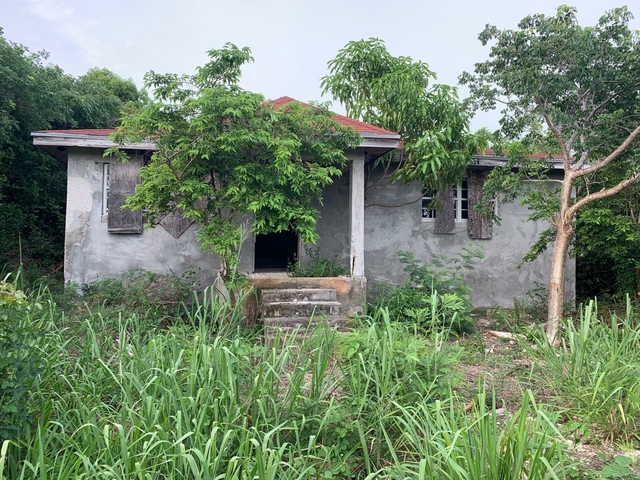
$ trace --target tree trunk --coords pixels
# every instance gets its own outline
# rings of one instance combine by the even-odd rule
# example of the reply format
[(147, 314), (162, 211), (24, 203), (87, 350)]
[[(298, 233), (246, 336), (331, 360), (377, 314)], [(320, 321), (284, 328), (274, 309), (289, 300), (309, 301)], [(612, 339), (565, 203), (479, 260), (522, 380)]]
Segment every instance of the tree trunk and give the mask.
[(560, 322), (563, 316), (564, 302), (564, 292), (567, 256), (573, 228), (570, 222), (558, 222), (557, 231), (552, 261), (550, 281), (550, 286), (548, 308), (548, 318), (546, 330), (546, 334), (549, 342), (555, 346), (559, 346), (560, 342), (559, 330)]

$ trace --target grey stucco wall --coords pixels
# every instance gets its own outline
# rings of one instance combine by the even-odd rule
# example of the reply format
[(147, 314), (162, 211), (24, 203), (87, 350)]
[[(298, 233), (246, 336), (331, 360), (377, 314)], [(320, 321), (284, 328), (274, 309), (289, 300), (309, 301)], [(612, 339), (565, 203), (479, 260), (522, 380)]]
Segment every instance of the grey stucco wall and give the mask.
[[(526, 293), (539, 286), (548, 287), (551, 258), (550, 248), (534, 262), (517, 267), (540, 233), (548, 228), (548, 223), (527, 221), (529, 211), (516, 203), (498, 205), (502, 222), (500, 226), (494, 224), (492, 239), (475, 241), (483, 248), (485, 257), (479, 260), (475, 269), (464, 272), (468, 283), (473, 290), (471, 295), (474, 306), (481, 308), (514, 306), (514, 299), (525, 299)], [(397, 252), (404, 250), (412, 252), (416, 258), (428, 263), (435, 255), (456, 256), (470, 241), (466, 221), (456, 222), (455, 234), (434, 234), (434, 223), (421, 220), (421, 203), (417, 202), (400, 207), (370, 207), (365, 209), (365, 272), (369, 285), (376, 282), (400, 283), (404, 278), (403, 265), (398, 261)], [(348, 209), (349, 171), (333, 185), (327, 189), (321, 220), (318, 224), (320, 239), (317, 244), (324, 256), (338, 255), (348, 266), (348, 236), (349, 232)], [(388, 184), (374, 190), (365, 203), (396, 205), (415, 200), (420, 194), (420, 186), (416, 184), (405, 186), (398, 184)], [(569, 301), (575, 297), (575, 261), (569, 258), (567, 266), (566, 297)]]
[[(85, 284), (104, 278), (117, 277), (131, 269), (140, 268), (157, 273), (171, 273), (180, 274), (190, 269), (196, 269), (200, 280), (204, 285), (212, 283), (219, 268), (219, 258), (202, 252), (196, 240), (197, 228), (192, 224), (177, 240), (160, 225), (141, 234), (114, 234), (107, 231), (106, 216), (102, 216), (103, 174), (103, 163), (108, 160), (102, 157), (102, 151), (97, 149), (71, 148), (68, 157), (68, 181), (65, 245), (65, 280)], [(252, 258), (245, 258), (242, 267), (248, 271)], [(246, 242), (245, 249), (252, 251), (251, 242)]]

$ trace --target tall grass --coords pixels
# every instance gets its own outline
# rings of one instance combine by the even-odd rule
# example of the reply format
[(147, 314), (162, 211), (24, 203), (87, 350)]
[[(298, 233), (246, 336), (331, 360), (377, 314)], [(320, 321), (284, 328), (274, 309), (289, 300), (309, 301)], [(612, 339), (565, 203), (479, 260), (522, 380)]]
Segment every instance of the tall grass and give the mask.
[[(0, 480), (35, 479), (186, 479), (445, 478), (478, 478), (502, 465), (515, 469), (509, 478), (549, 479), (541, 471), (558, 472), (564, 460), (541, 413), (529, 403), (504, 423), (496, 417), (495, 405), (467, 415), (460, 411), (450, 388), (459, 351), (449, 346), (441, 332), (425, 338), (413, 330), (392, 323), (387, 312), (379, 310), (363, 327), (346, 336), (321, 328), (301, 340), (294, 336), (277, 338), (267, 346), (241, 332), (242, 307), (208, 291), (185, 312), (183, 323), (175, 322), (170, 328), (150, 331), (138, 315), (124, 316), (105, 309), (60, 312), (45, 292), (37, 300), (44, 308), (30, 310), (31, 320), (44, 334), (32, 345), (39, 350), (45, 366), (33, 387), (28, 407), (33, 417), (15, 437), (0, 446)], [(430, 471), (446, 472), (448, 476), (428, 476)]]
[(568, 323), (560, 348), (554, 349), (543, 340), (539, 341), (537, 350), (542, 367), (538, 374), (555, 399), (558, 406), (565, 413), (569, 426), (580, 437), (589, 437), (596, 433), (609, 439), (636, 442), (640, 440), (640, 347), (640, 323), (634, 314), (628, 298), (625, 316), (621, 318), (612, 313), (608, 321), (598, 315), (597, 304), (594, 300), (581, 310), (575, 323)]

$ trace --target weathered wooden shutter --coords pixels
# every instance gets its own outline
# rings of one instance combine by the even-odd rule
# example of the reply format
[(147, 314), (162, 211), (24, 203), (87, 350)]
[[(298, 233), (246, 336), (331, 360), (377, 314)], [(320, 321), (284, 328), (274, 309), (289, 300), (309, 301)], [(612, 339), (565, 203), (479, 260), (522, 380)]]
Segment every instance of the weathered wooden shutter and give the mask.
[(492, 238), (492, 218), (484, 216), (473, 209), (480, 201), (482, 197), (482, 190), (488, 176), (488, 170), (473, 169), (468, 171), (468, 202), (469, 208), (467, 225), (469, 234), (472, 239), (488, 239)]
[(437, 194), (441, 207), (437, 210), (434, 228), (434, 233), (441, 234), (453, 234), (455, 231), (455, 212), (452, 186), (450, 184), (440, 188)]
[(141, 210), (135, 211), (121, 208), (124, 204), (127, 197), (132, 196), (135, 192), (135, 186), (141, 182), (139, 173), (141, 168), (144, 164), (144, 158), (141, 156), (130, 156), (128, 162), (124, 163), (115, 159), (110, 162), (109, 175), (109, 201), (108, 224), (108, 231), (112, 233), (142, 233), (143, 229), (142, 214)]

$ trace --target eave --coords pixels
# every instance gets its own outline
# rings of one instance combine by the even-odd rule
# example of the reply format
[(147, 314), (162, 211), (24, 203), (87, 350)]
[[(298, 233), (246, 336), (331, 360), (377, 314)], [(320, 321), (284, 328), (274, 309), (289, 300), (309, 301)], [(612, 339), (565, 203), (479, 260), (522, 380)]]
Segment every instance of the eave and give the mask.
[[(64, 132), (48, 131), (37, 131), (31, 133), (34, 145), (42, 147), (66, 147), (95, 148), (104, 149), (116, 146), (116, 143), (111, 140), (109, 136), (99, 135), (79, 134)], [(391, 150), (399, 147), (400, 135), (384, 135), (369, 133), (361, 133), (362, 139), (359, 148)], [(149, 140), (144, 142), (134, 143), (121, 145), (119, 148), (123, 149), (144, 150), (155, 150), (155, 144)]]

